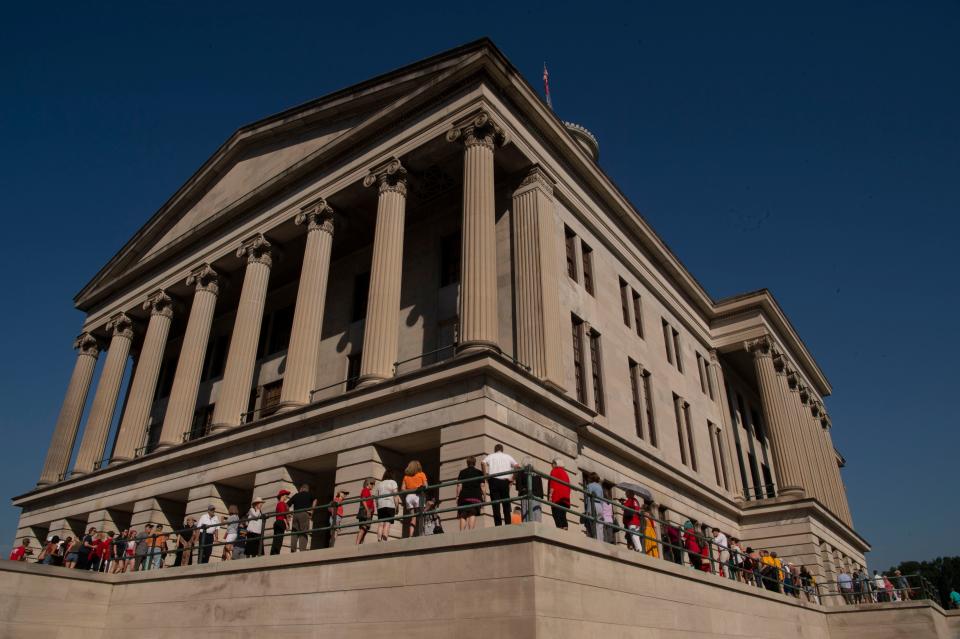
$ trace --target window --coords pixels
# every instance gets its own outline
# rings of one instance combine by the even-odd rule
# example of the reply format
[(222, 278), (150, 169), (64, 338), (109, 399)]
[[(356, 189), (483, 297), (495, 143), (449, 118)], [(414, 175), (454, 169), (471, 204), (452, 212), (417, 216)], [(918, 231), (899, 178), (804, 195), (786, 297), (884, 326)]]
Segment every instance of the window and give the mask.
[(671, 328), (666, 320), (662, 319), (662, 324), (666, 356), (667, 360), (671, 365), (674, 363), (673, 352), (673, 345), (672, 341)]
[(630, 317), (629, 302), (628, 298), (629, 294), (629, 288), (626, 282), (621, 278), (619, 278), (620, 293), (621, 299), (621, 307), (624, 324), (628, 327), (630, 327)]
[(351, 321), (354, 322), (365, 318), (367, 310), (368, 297), (370, 280), (370, 272), (365, 272), (355, 276), (353, 288)]
[(704, 359), (700, 353), (696, 351), (696, 357), (698, 369), (700, 385), (702, 391), (705, 395), (708, 391), (707, 387), (706, 374), (706, 368)]
[(756, 437), (762, 444), (766, 441), (765, 428), (755, 408), (751, 408), (750, 413)]
[(198, 408), (194, 413), (190, 431), (187, 435), (187, 440), (192, 440), (208, 435), (215, 404), (211, 404)]
[(725, 490), (729, 490), (729, 483), (727, 471), (724, 445), (723, 440), (723, 432), (719, 426), (715, 426), (714, 425), (717, 451), (720, 465), (720, 476), (722, 480), (722, 485)]
[(565, 227), (565, 236), (566, 254), (567, 272), (569, 277), (574, 281), (578, 281), (577, 273), (578, 271), (576, 253), (576, 236), (569, 227)]
[(719, 427), (708, 420), (707, 425), (715, 471), (715, 478), (717, 485), (728, 490), (728, 485), (726, 471), (722, 439), (722, 432)]
[(707, 393), (711, 400), (715, 401), (716, 397), (715, 398), (714, 375), (713, 366), (710, 362), (705, 360), (704, 362), (705, 366), (705, 370), (707, 387)]
[(573, 356), (575, 379), (575, 387), (577, 400), (582, 403), (586, 403), (586, 392), (585, 379), (583, 367), (583, 321), (572, 315), (572, 334)]
[(346, 390), (352, 390), (357, 387), (361, 366), (362, 356), (362, 352), (359, 352), (348, 355), (347, 360), (347, 371)]
[(176, 360), (168, 358), (164, 363), (159, 374), (159, 382), (157, 392), (157, 398), (164, 398), (169, 397), (171, 391), (177, 364)]
[(762, 468), (764, 483), (764, 487), (768, 498), (772, 498), (776, 496), (773, 483), (773, 479), (769, 468), (766, 464), (762, 464)]
[(596, 411), (601, 415), (605, 415), (605, 410), (602, 379), (601, 352), (600, 341), (600, 334), (591, 329), (589, 336), (592, 378), (593, 383), (594, 405)]
[(209, 340), (208, 351), (205, 359), (206, 365), (206, 370), (201, 380), (205, 381), (223, 376), (230, 339), (230, 334), (222, 334), (217, 336), (213, 339)]
[(687, 442), (691, 468), (695, 471), (698, 471), (698, 466), (695, 447), (695, 443), (690, 408), (690, 404), (686, 402), (683, 402), (683, 413), (688, 441)]
[(285, 350), (289, 344), (295, 306), (291, 303), (290, 305), (277, 309), (270, 313), (269, 322), (269, 337), (267, 343), (267, 347), (264, 355), (270, 355)]
[(629, 372), (631, 385), (633, 409), (634, 414), (636, 434), (641, 439), (645, 439), (644, 432), (642, 407), (641, 392), (641, 386), (639, 365), (631, 359), (628, 359)]
[(638, 337), (644, 338), (643, 324), (642, 319), (642, 307), (640, 294), (633, 290), (632, 295), (634, 318), (634, 326)]
[(679, 332), (671, 327), (673, 346), (674, 355), (676, 366), (679, 372), (684, 373), (683, 369), (679, 338)]
[(583, 270), (583, 281), (585, 290), (591, 295), (594, 295), (594, 283), (592, 257), (592, 249), (585, 243), (581, 241)]
[(650, 444), (656, 448), (658, 445), (658, 440), (653, 406), (651, 382), (651, 373), (648, 371), (643, 371), (642, 378), (643, 400), (649, 433)]
[(265, 417), (274, 413), (279, 405), (281, 392), (282, 380), (278, 380), (264, 385), (262, 388), (260, 409), (258, 416)]
[(460, 282), (461, 252), (461, 240), (459, 232), (445, 236), (441, 239), (440, 254), (440, 286), (443, 287)]
[(683, 400), (675, 394), (673, 394), (673, 400), (677, 430), (677, 433), (681, 456), (681, 463), (688, 466), (688, 455), (686, 447), (686, 440), (685, 431), (683, 423)]

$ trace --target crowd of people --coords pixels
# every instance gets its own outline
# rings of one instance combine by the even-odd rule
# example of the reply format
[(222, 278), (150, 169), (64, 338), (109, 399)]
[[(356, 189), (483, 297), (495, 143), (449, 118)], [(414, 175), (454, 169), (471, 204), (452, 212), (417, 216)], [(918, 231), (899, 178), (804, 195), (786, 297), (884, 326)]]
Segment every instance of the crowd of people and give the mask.
[[(84, 536), (62, 538), (50, 536), (35, 558), (39, 563), (104, 572), (122, 573), (209, 562), (216, 555), (221, 562), (280, 552), (288, 538), (290, 552), (333, 546), (348, 528), (356, 528), (354, 543), (361, 544), (371, 532), (379, 542), (388, 542), (394, 522), (400, 522), (402, 537), (443, 534), (439, 497), (418, 460), (409, 462), (399, 480), (389, 468), (379, 480), (364, 480), (356, 505), (356, 523), (344, 524), (344, 504), (350, 494), (338, 489), (330, 502), (323, 505), (304, 483), (294, 492), (280, 489), (273, 512), (263, 512), (264, 499), (255, 496), (243, 517), (237, 504), (229, 504), (223, 517), (212, 503), (200, 517), (186, 517), (183, 528), (169, 533), (162, 524), (145, 524), (141, 530), (104, 531), (91, 527)], [(468, 457), (456, 481), (455, 513), (461, 531), (474, 529), (484, 506), (491, 505), (494, 526), (542, 520), (542, 509), (547, 505), (556, 528), (567, 530), (574, 518), (585, 535), (610, 544), (624, 543), (633, 551), (819, 604), (821, 594), (834, 594), (831, 588), (820, 588), (807, 567), (781, 559), (777, 552), (745, 546), (735, 537), (688, 517), (681, 525), (669, 519), (662, 510), (657, 517), (650, 493), (630, 484), (618, 487), (591, 471), (583, 471), (581, 486), (575, 488), (562, 460), (553, 459), (544, 491), (544, 477), (530, 469), (529, 459), (521, 465), (497, 443), (494, 452), (482, 458)], [(835, 590), (848, 603), (898, 601), (911, 598), (910, 584), (898, 571), (892, 576), (840, 569)], [(28, 537), (11, 554), (10, 559), (25, 561), (35, 557)], [(583, 494), (583, 513), (578, 513), (570, 505), (574, 489)], [(271, 533), (265, 530), (267, 519), (273, 519)], [(511, 486), (518, 496), (511, 497)]]

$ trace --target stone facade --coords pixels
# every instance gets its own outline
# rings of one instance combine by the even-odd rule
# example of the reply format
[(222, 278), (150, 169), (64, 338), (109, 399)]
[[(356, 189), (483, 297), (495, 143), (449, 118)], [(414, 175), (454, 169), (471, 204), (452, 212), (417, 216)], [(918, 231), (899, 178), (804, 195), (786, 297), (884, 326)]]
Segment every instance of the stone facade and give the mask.
[[(612, 481), (638, 481), (651, 487), (664, 516), (678, 522), (691, 517), (807, 565), (824, 582), (842, 567), (863, 566), (868, 544), (854, 531), (824, 400), (832, 388), (768, 290), (714, 301), (602, 172), (582, 129), (558, 121), (492, 43), (483, 39), (239, 130), (77, 295), (76, 306), (87, 314), (76, 344), (79, 353), (38, 485), (13, 500), (22, 510), (18, 535), (41, 539), (55, 531), (76, 531), (89, 521), (118, 528), (155, 521), (174, 526), (212, 502), (220, 509), (261, 495), (270, 511), (276, 491), (307, 480), (322, 499), (417, 457), (432, 481), (454, 478), (468, 456), (488, 454), (496, 443), (543, 471), (558, 457), (574, 472), (593, 471)], [(80, 419), (101, 348), (107, 351), (82, 436)], [(118, 400), (129, 358), (135, 360), (128, 397)], [(74, 468), (66, 468), (78, 435), (81, 443)]]

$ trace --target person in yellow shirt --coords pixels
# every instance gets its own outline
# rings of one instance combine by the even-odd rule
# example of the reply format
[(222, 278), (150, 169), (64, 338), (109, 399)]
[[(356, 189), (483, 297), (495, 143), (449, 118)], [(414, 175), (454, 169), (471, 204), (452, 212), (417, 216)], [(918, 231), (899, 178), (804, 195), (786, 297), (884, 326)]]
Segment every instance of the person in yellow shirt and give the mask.
[(784, 580), (783, 563), (778, 557), (777, 552), (771, 552), (770, 556), (772, 559), (772, 565), (776, 568), (777, 588), (780, 592), (783, 592), (782, 585)]

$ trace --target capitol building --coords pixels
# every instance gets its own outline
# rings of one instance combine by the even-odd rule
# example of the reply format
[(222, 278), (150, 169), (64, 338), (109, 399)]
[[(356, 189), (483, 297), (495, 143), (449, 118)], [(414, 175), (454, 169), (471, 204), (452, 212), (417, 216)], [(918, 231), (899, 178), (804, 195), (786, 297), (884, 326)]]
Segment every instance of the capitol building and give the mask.
[[(484, 458), (498, 443), (514, 458), (547, 474), (558, 459), (577, 485), (590, 472), (611, 483), (638, 482), (654, 493), (654, 513), (664, 521), (707, 525), (806, 568), (823, 584), (864, 565), (869, 545), (854, 527), (842, 477), (844, 457), (834, 446), (830, 411), (831, 384), (773, 295), (766, 288), (718, 300), (710, 296), (601, 168), (601, 144), (585, 126), (560, 120), (490, 40), (476, 41), (239, 128), (79, 291), (74, 305), (86, 315), (73, 342), (77, 356), (56, 423), (29, 425), (51, 442), (35, 482), (12, 500), (21, 513), (17, 538), (77, 537), (90, 527), (117, 531), (154, 522), (175, 530), (213, 504), (222, 517), (231, 503), (245, 512), (255, 496), (272, 513), (278, 493), (308, 483), (322, 503), (418, 459), (431, 483), (455, 479), (469, 457)], [(262, 591), (310, 624), (338, 623), (335, 636), (384, 636), (393, 618), (359, 624), (370, 601), (424, 590), (394, 612), (421, 620), (434, 614), (415, 602), (438, 597), (444, 636), (582, 636), (595, 631), (586, 601), (605, 610), (654, 592), (671, 613), (657, 627), (694, 634), (635, 636), (858, 636), (829, 633), (828, 615), (840, 602), (804, 603), (631, 553), (552, 527), (552, 522), (496, 528), (486, 511), (475, 530), (459, 534), (448, 513), (444, 546), (434, 537), (330, 544), (326, 533), (315, 534), (310, 552), (143, 573), (90, 577), (85, 589), (112, 588), (98, 638), (167, 627), (171, 636), (235, 623), (230, 602)], [(476, 615), (472, 633), (455, 631), (470, 598), (494, 612)], [(608, 598), (583, 592), (576, 604), (563, 594), (590, 587), (616, 592)], [(755, 615), (782, 632), (750, 634)], [(263, 611), (236, 623), (274, 628)], [(685, 622), (691, 609), (715, 608), (710, 619)], [(454, 502), (455, 486), (439, 489), (441, 504)], [(436, 627), (417, 625), (410, 632), (431, 637)]]

